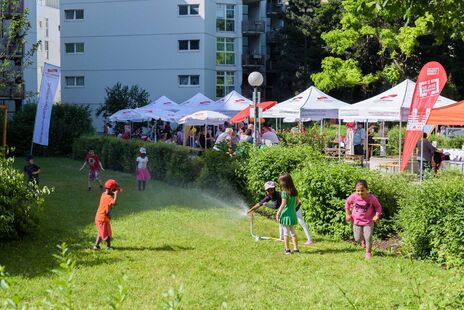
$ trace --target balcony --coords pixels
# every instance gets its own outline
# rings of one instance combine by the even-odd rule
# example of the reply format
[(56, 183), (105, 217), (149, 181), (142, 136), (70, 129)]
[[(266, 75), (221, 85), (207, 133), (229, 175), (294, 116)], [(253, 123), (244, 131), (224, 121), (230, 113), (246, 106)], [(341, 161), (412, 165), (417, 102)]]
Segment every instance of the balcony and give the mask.
[(275, 30), (274, 30), (266, 33), (266, 43), (271, 44), (273, 44), (280, 43), (282, 39), (282, 36), (280, 32)]
[(274, 3), (267, 3), (266, 8), (266, 12), (267, 16), (277, 15), (282, 13), (283, 11), (283, 6), (282, 4)]
[(258, 35), (265, 32), (265, 24), (264, 20), (245, 20), (243, 21), (242, 22), (242, 31), (243, 35)]
[(13, 99), (11, 100), (20, 99), (24, 99), (25, 97), (25, 83), (17, 85), (11, 86), (0, 86), (0, 99)]
[(259, 53), (255, 53), (251, 54), (243, 54), (242, 57), (242, 67), (259, 67), (264, 65), (264, 55)]

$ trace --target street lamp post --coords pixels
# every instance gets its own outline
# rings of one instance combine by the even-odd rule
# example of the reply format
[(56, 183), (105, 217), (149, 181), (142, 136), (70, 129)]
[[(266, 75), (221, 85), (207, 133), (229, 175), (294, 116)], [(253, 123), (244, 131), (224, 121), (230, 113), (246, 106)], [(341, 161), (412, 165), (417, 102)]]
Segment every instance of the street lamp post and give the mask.
[(263, 77), (261, 73), (256, 71), (253, 72), (248, 75), (248, 80), (249, 84), (253, 87), (253, 127), (253, 135), (254, 145), (257, 145), (257, 119), (258, 115), (257, 106), (260, 100), (260, 92), (257, 91), (257, 88), (261, 86), (263, 82)]

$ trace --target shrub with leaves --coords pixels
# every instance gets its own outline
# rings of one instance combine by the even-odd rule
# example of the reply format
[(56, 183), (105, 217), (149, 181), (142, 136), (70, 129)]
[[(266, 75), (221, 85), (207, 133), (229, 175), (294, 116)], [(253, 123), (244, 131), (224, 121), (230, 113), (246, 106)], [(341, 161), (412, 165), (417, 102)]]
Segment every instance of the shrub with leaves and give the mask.
[(401, 230), (403, 249), (406, 253), (419, 258), (429, 258), (449, 266), (464, 266), (464, 185), (462, 181), (462, 176), (445, 175), (440, 178), (436, 178), (423, 182), (421, 186), (417, 185), (411, 188), (407, 195), (402, 198), (398, 219), (398, 224)]
[(44, 203), (46, 195), (50, 194), (51, 190), (46, 187), (40, 187), (33, 183), (26, 183), (23, 174), (13, 167), (14, 159), (13, 157), (6, 159), (0, 156), (0, 239), (16, 239), (32, 231), (36, 226), (38, 222), (38, 216)]
[(406, 179), (402, 176), (388, 176), (372, 171), (355, 167), (342, 163), (322, 161), (318, 162), (309, 162), (303, 167), (292, 174), (302, 202), (302, 211), (307, 222), (311, 229), (318, 233), (345, 239), (351, 238), (352, 233), (351, 223), (347, 223), (345, 219), (344, 205), (347, 197), (354, 192), (355, 184), (358, 179), (365, 179), (368, 183), (370, 192), (377, 196), (383, 210), (381, 218), (376, 225), (375, 234), (381, 237), (385, 237), (395, 232), (393, 219), (398, 209), (398, 202), (402, 194), (403, 188), (406, 184)]

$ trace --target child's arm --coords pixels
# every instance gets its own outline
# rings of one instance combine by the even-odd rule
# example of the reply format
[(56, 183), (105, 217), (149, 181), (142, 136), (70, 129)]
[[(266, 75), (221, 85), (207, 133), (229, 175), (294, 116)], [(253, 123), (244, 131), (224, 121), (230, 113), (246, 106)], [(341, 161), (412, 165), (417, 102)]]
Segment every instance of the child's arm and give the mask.
[(257, 203), (247, 211), (247, 214), (251, 214), (252, 213), (256, 210), (261, 206), (259, 203)]
[(99, 166), (102, 172), (103, 170), (104, 172), (104, 169), (100, 160), (99, 161)]
[(87, 161), (86, 160), (82, 166), (79, 171), (82, 171), (85, 167), (87, 165)]
[(112, 206), (115, 206), (117, 204), (117, 200), (119, 192), (119, 190), (113, 192), (114, 196), (113, 194), (113, 199), (111, 203)]
[(345, 211), (346, 221), (351, 221), (352, 219), (350, 211), (352, 206), (352, 201), (351, 196), (347, 198), (345, 205)]
[(382, 207), (379, 202), (377, 198), (375, 197), (373, 198), (375, 198), (373, 202), (374, 207), (376, 212), (374, 218), (373, 216), (373, 221), (376, 222), (378, 221), (382, 212)]
[(282, 201), (280, 206), (277, 212), (276, 217), (276, 221), (279, 221), (281, 213), (286, 204), (286, 199), (282, 198)]

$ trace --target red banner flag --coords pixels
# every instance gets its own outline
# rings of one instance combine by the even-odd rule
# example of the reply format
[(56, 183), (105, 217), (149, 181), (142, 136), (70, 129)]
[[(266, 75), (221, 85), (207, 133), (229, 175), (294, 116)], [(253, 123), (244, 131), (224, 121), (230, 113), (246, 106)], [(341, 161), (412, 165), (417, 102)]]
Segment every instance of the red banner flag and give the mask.
[(429, 117), (430, 113), (442, 90), (447, 81), (447, 76), (445, 70), (439, 62), (430, 62), (422, 67), (416, 83), (413, 96), (407, 123), (407, 127), (403, 152), (401, 162), (401, 171), (404, 171), (412, 154), (418, 140), (421, 135)]

